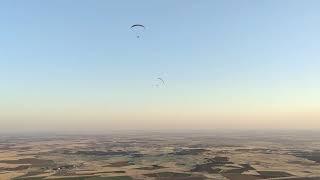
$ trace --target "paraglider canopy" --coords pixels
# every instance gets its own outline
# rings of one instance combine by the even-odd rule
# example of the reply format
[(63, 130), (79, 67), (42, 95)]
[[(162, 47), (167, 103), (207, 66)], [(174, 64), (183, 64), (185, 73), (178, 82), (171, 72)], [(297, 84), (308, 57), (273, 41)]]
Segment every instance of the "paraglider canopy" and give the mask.
[(157, 80), (156, 84), (154, 86), (158, 88), (161, 87), (165, 86), (165, 81), (161, 78), (159, 77), (155, 80)]
[(137, 27), (141, 27), (145, 29), (145, 26), (140, 24), (135, 24), (130, 27), (132, 28)]
[(163, 79), (159, 77), (159, 78), (156, 79), (160, 80), (161, 84), (164, 85), (165, 85), (165, 83)]
[(142, 32), (146, 29), (144, 25), (139, 24), (135, 24), (131, 26), (130, 29), (136, 33), (136, 37), (139, 38), (141, 37)]

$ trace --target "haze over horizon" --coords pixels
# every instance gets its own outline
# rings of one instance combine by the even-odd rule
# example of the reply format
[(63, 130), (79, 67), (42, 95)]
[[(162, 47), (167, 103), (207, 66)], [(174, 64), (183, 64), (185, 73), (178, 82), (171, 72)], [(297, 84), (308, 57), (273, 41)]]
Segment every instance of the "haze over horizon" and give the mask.
[[(308, 1), (288, 0), (279, 1), (273, 0), (267, 1), (237, 0), (215, 1), (206, 0), (200, 1), (149, 1), (145, 0), (131, 1), (61, 1), (49, 1), (31, 0), (29, 1), (6, 1), (1, 3), (0, 10), (0, 132), (45, 131), (98, 131), (124, 129), (314, 129), (320, 130), (320, 23), (320, 1), (312, 0)], [(139, 39), (130, 29), (130, 26), (137, 23), (145, 25), (146, 29)], [(153, 86), (159, 76), (167, 82), (165, 86), (157, 87)]]

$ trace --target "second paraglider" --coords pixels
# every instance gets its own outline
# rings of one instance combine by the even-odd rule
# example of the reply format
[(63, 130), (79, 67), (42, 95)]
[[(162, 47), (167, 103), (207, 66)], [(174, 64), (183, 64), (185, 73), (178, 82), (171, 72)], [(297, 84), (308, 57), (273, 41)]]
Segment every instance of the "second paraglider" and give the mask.
[(144, 25), (139, 24), (135, 24), (130, 27), (130, 28), (135, 34), (137, 38), (139, 38), (143, 35), (142, 34), (145, 30), (146, 29)]

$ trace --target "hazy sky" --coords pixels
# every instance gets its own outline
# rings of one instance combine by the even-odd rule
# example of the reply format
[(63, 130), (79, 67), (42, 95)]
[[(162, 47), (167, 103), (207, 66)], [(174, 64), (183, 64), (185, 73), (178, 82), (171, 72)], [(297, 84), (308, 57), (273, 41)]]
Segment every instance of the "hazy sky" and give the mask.
[[(274, 128), (320, 128), (320, 1), (270, 0), (219, 0), (175, 0), (115, 1), (93, 0), (88, 1), (58, 0), (45, 1), (41, 0), (17, 1), (9, 0), (0, 2), (0, 131), (102, 131), (110, 129), (169, 129)], [(145, 24), (146, 28), (139, 40), (129, 27), (137, 23)], [(162, 77), (166, 82), (166, 86), (154, 87), (158, 77)]]

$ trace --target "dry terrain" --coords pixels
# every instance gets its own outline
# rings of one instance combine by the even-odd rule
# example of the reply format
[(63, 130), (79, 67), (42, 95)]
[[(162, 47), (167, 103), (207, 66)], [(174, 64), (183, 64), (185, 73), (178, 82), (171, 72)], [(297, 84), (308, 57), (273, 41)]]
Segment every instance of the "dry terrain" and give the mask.
[(159, 179), (167, 180), (171, 179), (186, 180), (219, 179), (242, 180), (269, 179), (315, 180), (320, 178), (320, 132), (291, 131), (279, 132), (274, 131), (264, 132), (217, 132), (213, 131), (199, 132), (191, 131), (185, 132), (118, 132), (99, 135), (0, 135), (0, 179), (35, 179), (104, 180)]

